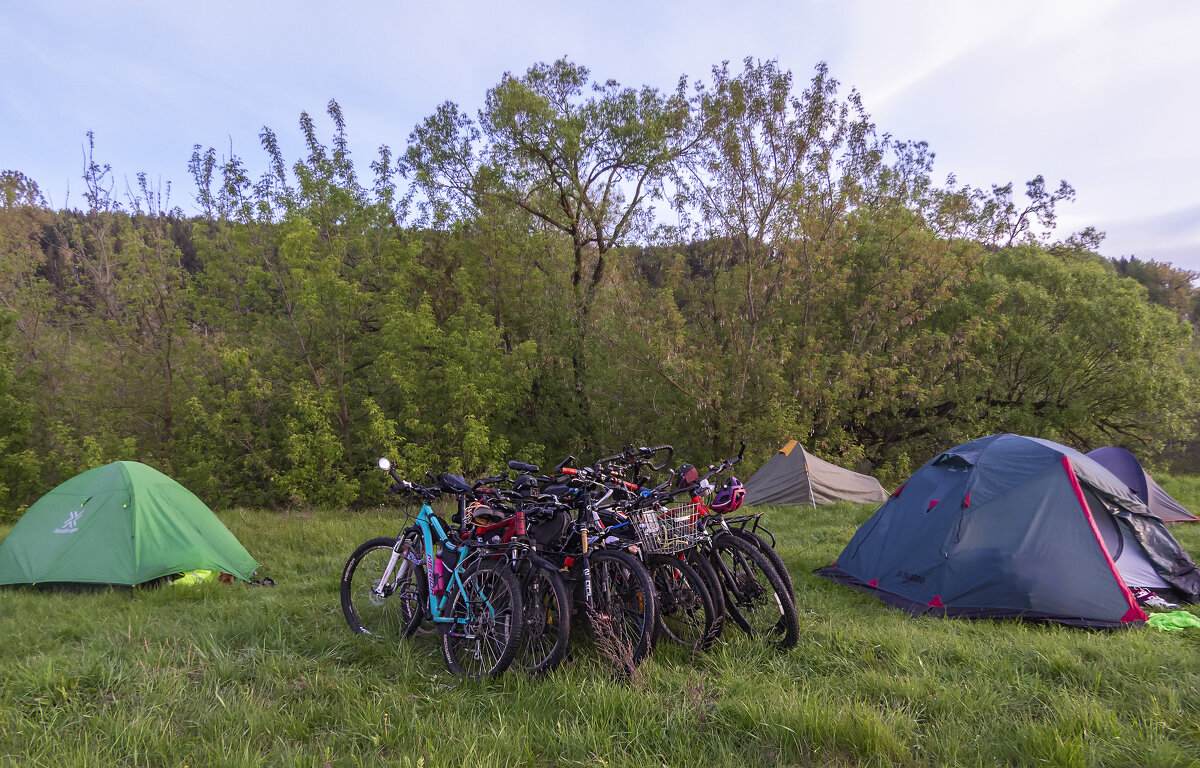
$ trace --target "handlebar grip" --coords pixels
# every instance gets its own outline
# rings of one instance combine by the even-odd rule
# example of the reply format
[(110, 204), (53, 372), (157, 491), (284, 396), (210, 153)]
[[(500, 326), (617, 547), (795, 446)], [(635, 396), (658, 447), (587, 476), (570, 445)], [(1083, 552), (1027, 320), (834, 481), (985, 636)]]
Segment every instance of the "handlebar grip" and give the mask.
[(562, 462), (555, 467), (554, 472), (556, 474), (562, 472), (564, 468), (572, 464), (576, 461), (576, 457), (572, 455), (568, 455)]
[(574, 468), (566, 467), (560, 467), (558, 471), (562, 474), (569, 475), (579, 475), (579, 470)]
[(540, 471), (540, 467), (536, 465), (513, 460), (508, 462), (507, 466), (511, 469), (518, 472), (534, 474)]

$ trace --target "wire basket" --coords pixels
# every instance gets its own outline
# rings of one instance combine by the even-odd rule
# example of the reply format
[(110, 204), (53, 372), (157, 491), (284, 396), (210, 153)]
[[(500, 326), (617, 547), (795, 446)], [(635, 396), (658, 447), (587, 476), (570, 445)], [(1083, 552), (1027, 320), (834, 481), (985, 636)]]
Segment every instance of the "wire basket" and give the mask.
[(696, 529), (693, 523), (696, 504), (690, 503), (675, 508), (667, 509), (659, 507), (636, 510), (631, 513), (630, 517), (641, 544), (642, 550), (646, 553), (676, 553), (692, 547), (705, 535)]

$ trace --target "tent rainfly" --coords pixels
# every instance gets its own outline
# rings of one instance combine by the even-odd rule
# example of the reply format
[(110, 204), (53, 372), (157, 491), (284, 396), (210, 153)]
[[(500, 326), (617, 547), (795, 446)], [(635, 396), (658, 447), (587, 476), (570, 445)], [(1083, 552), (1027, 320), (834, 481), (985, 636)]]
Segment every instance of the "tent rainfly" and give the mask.
[(259, 565), (206, 505), (183, 486), (149, 466), (140, 463), (119, 461), (84, 472), (56, 487), (31, 506), (0, 545), (0, 584), (77, 583), (135, 585), (168, 575), (198, 569), (222, 571), (247, 581)]
[(1136, 457), (1126, 449), (1118, 447), (1102, 447), (1090, 451), (1087, 456), (1108, 470), (1125, 484), (1148, 507), (1150, 514), (1166, 522), (1196, 521), (1198, 518), (1172, 497), (1146, 472)]
[(1085, 455), (1048, 440), (1003, 434), (977, 439), (940, 454), (913, 474), (857, 531), (834, 565), (818, 570), (822, 576), (873, 595), (910, 613), (981, 618), (1016, 618), (1088, 626), (1118, 626), (1147, 619), (1130, 588), (1144, 588), (1187, 603), (1200, 600), (1200, 576), (1192, 559), (1120, 479)]
[(840, 500), (868, 503), (884, 501), (888, 495), (876, 478), (848, 470), (823, 460), (808, 452), (792, 439), (744, 483), (746, 491), (745, 504), (752, 505), (832, 504)]

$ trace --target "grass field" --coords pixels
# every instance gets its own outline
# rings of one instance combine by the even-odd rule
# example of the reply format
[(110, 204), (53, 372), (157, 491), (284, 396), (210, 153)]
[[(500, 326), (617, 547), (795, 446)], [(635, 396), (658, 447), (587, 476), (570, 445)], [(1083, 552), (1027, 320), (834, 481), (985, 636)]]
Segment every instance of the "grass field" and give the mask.
[[(220, 515), (278, 583), (273, 589), (238, 585), (79, 594), (0, 590), (0, 764), (39, 766), (404, 766), (579, 765), (646, 766), (869, 765), (1200, 765), (1200, 633), (1100, 632), (1024, 624), (911, 618), (862, 595), (814, 577), (810, 571), (832, 561), (873, 507), (849, 504), (820, 509), (788, 508), (768, 513), (796, 583), (802, 637), (798, 648), (785, 654), (766, 652), (729, 631), (715, 651), (694, 658), (674, 647), (661, 647), (635, 680), (619, 682), (582, 642), (572, 666), (543, 681), (511, 676), (474, 684), (449, 676), (432, 639), (385, 646), (351, 634), (341, 616), (336, 587), (342, 565), (357, 542), (395, 530), (395, 512), (286, 514), (236, 510)], [(1162, 483), (1193, 509), (1200, 507), (1200, 478)], [(1170, 529), (1194, 556), (1200, 556), (1200, 523)]]

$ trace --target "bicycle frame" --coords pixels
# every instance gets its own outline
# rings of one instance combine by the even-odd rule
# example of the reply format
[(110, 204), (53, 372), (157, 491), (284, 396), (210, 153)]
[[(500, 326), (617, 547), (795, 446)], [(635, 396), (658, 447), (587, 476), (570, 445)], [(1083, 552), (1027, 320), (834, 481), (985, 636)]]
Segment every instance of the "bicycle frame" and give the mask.
[[(392, 575), (399, 561), (401, 567), (395, 574), (395, 582), (399, 582), (406, 576), (411, 565), (420, 564), (420, 561), (412, 550), (410, 534), (420, 533), (424, 547), (424, 561), (428, 590), (428, 603), (429, 619), (436, 624), (448, 625), (465, 623), (465, 619), (457, 619), (442, 615), (448, 596), (457, 590), (449, 588), (452, 584), (459, 590), (463, 589), (462, 574), (466, 565), (479, 558), (468, 551), (466, 546), (453, 544), (429, 504), (424, 501), (415, 521), (415, 526), (408, 527), (397, 538), (397, 542), (378, 586), (372, 589), (381, 597), (387, 597), (383, 592), (384, 586), (393, 583)], [(459, 554), (458, 562), (447, 579), (447, 585), (439, 591), (435, 566), (435, 555), (438, 545), (444, 546)], [(485, 595), (484, 600), (490, 611), (495, 611)]]

